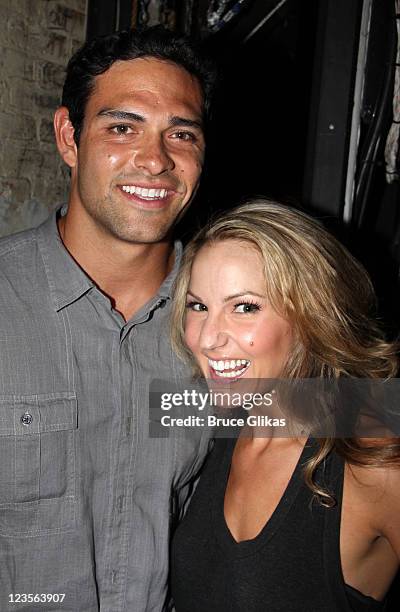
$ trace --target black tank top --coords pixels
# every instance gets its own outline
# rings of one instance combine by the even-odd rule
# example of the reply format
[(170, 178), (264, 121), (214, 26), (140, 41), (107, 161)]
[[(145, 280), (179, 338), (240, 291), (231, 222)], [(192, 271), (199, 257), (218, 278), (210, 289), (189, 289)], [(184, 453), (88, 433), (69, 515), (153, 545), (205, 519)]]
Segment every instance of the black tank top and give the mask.
[(345, 585), (341, 570), (339, 540), (344, 468), (344, 461), (333, 452), (318, 469), (317, 477), (334, 495), (337, 502), (333, 508), (326, 508), (312, 500), (312, 492), (304, 483), (302, 467), (316, 450), (312, 442), (307, 443), (286, 489), (273, 514), (260, 533), (254, 539), (236, 543), (227, 526), (224, 517), (224, 499), (235, 439), (218, 439), (208, 459), (186, 515), (177, 529), (172, 542), (171, 590), (177, 612), (375, 612), (384, 610), (385, 605)]

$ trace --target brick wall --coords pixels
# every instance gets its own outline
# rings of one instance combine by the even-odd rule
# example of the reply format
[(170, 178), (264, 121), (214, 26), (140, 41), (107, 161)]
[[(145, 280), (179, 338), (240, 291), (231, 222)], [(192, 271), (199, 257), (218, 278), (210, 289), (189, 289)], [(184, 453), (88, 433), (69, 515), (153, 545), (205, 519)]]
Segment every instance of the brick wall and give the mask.
[(53, 112), (59, 103), (66, 64), (72, 52), (84, 42), (85, 30), (86, 0), (0, 0), (0, 231), (0, 235), (6, 235), (39, 224), (53, 207), (66, 199), (68, 184), (68, 171), (59, 157), (54, 143), (52, 121)]

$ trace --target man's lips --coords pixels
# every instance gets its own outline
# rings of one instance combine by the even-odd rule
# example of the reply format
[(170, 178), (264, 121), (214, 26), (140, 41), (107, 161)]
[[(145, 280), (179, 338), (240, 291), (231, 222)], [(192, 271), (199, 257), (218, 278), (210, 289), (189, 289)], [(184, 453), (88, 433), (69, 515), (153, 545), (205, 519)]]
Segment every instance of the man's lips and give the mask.
[(154, 185), (124, 184), (119, 184), (118, 188), (126, 198), (132, 202), (139, 204), (142, 208), (162, 208), (167, 205), (170, 200), (177, 192), (174, 188), (164, 184)]

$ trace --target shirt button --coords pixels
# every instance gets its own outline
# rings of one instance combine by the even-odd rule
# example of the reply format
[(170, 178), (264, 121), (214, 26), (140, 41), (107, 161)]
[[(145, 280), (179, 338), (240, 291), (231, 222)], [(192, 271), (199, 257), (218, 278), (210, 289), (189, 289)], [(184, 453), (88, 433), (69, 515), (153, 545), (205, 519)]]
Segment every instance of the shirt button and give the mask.
[(122, 495), (118, 497), (117, 504), (118, 512), (121, 513), (123, 509), (124, 503), (124, 496)]
[(27, 426), (28, 426), (32, 423), (33, 419), (32, 415), (28, 413), (26, 413), (22, 415), (21, 419), (21, 423)]

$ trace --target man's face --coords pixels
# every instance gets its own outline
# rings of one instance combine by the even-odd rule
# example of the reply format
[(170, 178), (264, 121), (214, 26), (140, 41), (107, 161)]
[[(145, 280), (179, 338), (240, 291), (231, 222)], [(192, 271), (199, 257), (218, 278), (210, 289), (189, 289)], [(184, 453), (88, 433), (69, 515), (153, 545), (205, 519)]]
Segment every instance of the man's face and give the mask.
[(202, 125), (203, 95), (197, 79), (177, 65), (152, 58), (142, 58), (133, 60), (116, 62), (103, 74), (96, 77), (94, 90), (88, 101), (75, 163), (72, 167), (72, 190), (71, 205), (78, 204), (82, 214), (88, 214), (102, 230), (121, 240), (129, 242), (152, 243), (163, 239), (177, 218), (190, 202), (198, 186), (203, 163), (205, 146)]

